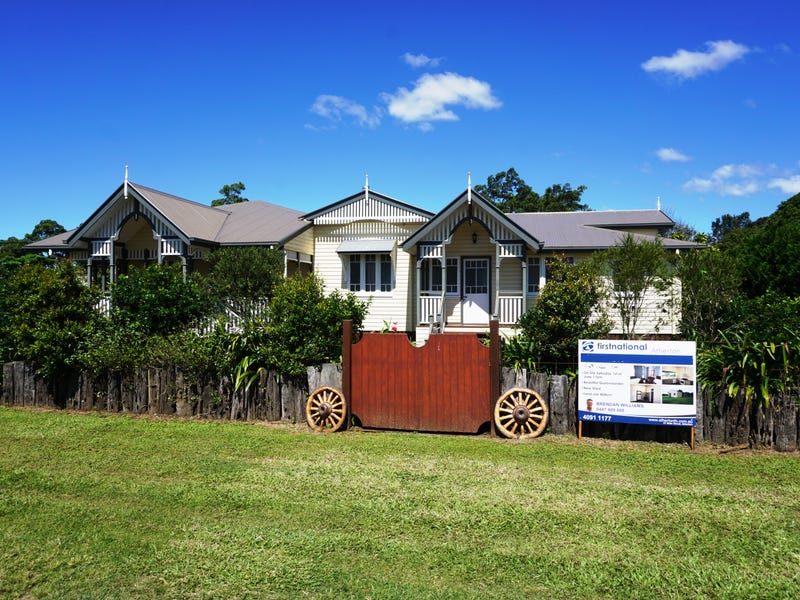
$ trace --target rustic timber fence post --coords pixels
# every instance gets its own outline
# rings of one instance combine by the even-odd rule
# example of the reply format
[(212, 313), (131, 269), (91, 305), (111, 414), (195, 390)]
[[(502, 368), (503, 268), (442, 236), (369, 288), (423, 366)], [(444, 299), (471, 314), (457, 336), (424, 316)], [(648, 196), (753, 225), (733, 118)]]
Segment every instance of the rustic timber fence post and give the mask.
[(495, 404), (501, 393), (501, 352), (499, 332), (499, 322), (496, 320), (490, 320), (490, 362), (489, 393), (489, 414), (493, 416), (490, 419), (490, 429), (492, 437), (497, 435), (495, 421), (493, 417)]
[(345, 399), (345, 418), (344, 429), (348, 429), (351, 418), (351, 386), (352, 364), (352, 320), (343, 320), (342, 347), (342, 392)]

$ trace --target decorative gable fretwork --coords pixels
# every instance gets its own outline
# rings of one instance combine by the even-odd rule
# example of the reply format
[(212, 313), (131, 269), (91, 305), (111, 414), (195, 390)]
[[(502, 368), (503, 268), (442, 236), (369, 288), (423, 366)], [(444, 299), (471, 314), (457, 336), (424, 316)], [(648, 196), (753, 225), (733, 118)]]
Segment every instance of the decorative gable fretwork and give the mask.
[(425, 236), (424, 241), (441, 242), (449, 238), (460, 223), (471, 218), (475, 221), (480, 221), (489, 228), (492, 239), (501, 240), (515, 239), (519, 237), (508, 227), (502, 223), (486, 210), (476, 203), (471, 204), (466, 203), (457, 208)]
[(413, 211), (386, 202), (369, 195), (366, 199), (362, 197), (352, 202), (333, 208), (329, 211), (314, 218), (314, 223), (319, 225), (351, 223), (357, 221), (379, 221), (391, 223), (427, 223), (428, 218)]
[(146, 205), (140, 204), (133, 196), (127, 199), (119, 198), (109, 210), (102, 215), (96, 224), (87, 232), (86, 237), (98, 240), (107, 240), (117, 233), (125, 220), (132, 215), (137, 212), (137, 204), (139, 214), (148, 219), (153, 228), (153, 233), (164, 238), (173, 238), (178, 237), (178, 233), (165, 221), (161, 214), (156, 212)]
[(316, 232), (317, 242), (330, 243), (338, 243), (344, 240), (369, 238), (374, 239), (388, 239), (403, 240), (413, 233), (415, 226), (398, 223), (390, 223), (375, 221), (361, 221), (363, 222), (348, 223), (335, 227), (318, 228)]

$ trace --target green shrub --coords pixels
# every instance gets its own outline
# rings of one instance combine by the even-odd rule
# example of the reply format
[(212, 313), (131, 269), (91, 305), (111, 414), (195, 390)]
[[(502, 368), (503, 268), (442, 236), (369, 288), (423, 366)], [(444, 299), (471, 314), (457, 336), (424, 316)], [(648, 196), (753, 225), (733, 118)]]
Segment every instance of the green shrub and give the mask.
[(598, 311), (598, 307), (603, 305), (604, 295), (602, 283), (591, 265), (585, 262), (570, 266), (563, 258), (554, 258), (549, 266), (549, 277), (536, 302), (518, 321), (518, 335), (504, 342), (503, 360), (506, 365), (551, 372), (562, 372), (576, 367), (578, 340), (582, 338), (590, 339), (604, 337), (611, 328), (611, 323), (606, 315)]
[(97, 316), (94, 307), (97, 297), (82, 281), (78, 271), (72, 263), (62, 260), (50, 265), (37, 262), (26, 263), (11, 271), (10, 276), (4, 280), (0, 302), (0, 347), (3, 353), (2, 361), (15, 360), (26, 360), (35, 362), (39, 373), (48, 379), (52, 379), (73, 368), (77, 362), (77, 350), (85, 340)]
[(140, 332), (146, 335), (153, 334), (167, 334), (193, 323), (203, 316), (210, 313), (211, 302), (198, 283), (198, 276), (184, 278), (180, 265), (164, 265), (150, 265), (143, 269), (136, 269), (127, 275), (121, 275), (112, 288), (112, 304), (111, 319), (115, 327)]

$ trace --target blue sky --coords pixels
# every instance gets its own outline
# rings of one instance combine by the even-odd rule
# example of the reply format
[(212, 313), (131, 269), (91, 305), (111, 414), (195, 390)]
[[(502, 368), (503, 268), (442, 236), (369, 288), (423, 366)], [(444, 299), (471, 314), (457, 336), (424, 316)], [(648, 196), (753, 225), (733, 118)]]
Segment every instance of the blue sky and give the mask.
[(791, 1), (630, 3), (566, 2), (248, 2), (232, 0), (225, 2), (45, 2), (9, 0), (0, 21), (0, 180), (3, 189), (0, 239), (26, 234), (42, 219), (53, 218), (69, 229), (78, 226), (123, 180), (126, 164), (132, 181), (199, 202), (210, 202), (223, 184), (243, 181), (246, 196), (309, 211), (360, 191), (368, 173), (371, 189), (436, 212), (466, 188), (468, 171), (474, 185), (511, 166), (538, 192), (557, 182), (588, 186), (583, 198), (593, 210), (655, 208), (657, 200), (673, 216), (705, 232), (720, 214), (749, 211), (754, 218), (772, 213), (780, 202), (800, 191), (800, 41), (797, 34), (800, 6)]

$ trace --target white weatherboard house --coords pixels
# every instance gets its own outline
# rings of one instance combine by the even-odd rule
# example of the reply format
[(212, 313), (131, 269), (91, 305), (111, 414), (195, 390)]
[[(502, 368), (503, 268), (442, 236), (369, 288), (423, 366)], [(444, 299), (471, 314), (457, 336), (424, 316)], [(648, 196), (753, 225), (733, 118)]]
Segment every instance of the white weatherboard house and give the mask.
[[(323, 280), (326, 291), (345, 290), (370, 301), (366, 330), (394, 329), (413, 333), (418, 341), (424, 341), (432, 331), (486, 332), (490, 319), (497, 318), (504, 333), (511, 334), (518, 319), (533, 303), (547, 279), (547, 258), (557, 254), (578, 261), (619, 242), (626, 233), (651, 240), (675, 224), (661, 210), (637, 210), (506, 214), (470, 187), (435, 214), (373, 191), (366, 184), (362, 191), (307, 214), (273, 204), (255, 201), (217, 207), (200, 204), (126, 181), (77, 229), (28, 245), (30, 250), (55, 251), (87, 264), (87, 279), (105, 285), (133, 266), (179, 260), (186, 270), (206, 271), (208, 252), (218, 247), (256, 245), (278, 248), (285, 252), (285, 275), (314, 272)], [(677, 333), (680, 287), (678, 283), (667, 295), (651, 295), (637, 333)], [(695, 243), (661, 238), (667, 250), (696, 249)]]

